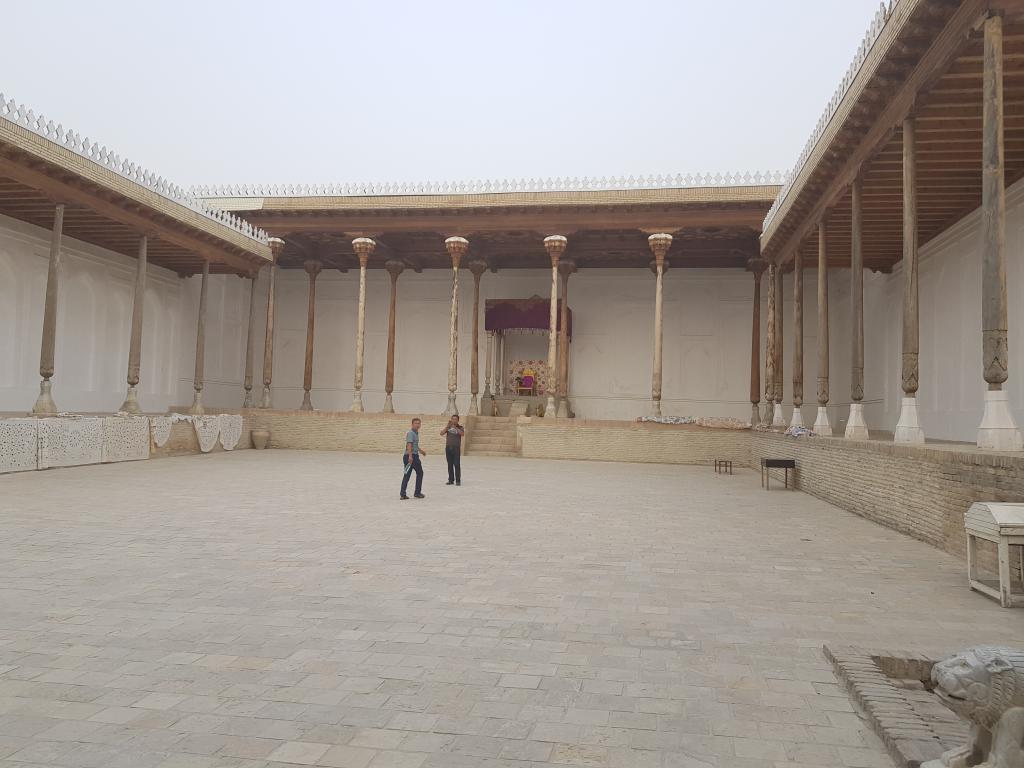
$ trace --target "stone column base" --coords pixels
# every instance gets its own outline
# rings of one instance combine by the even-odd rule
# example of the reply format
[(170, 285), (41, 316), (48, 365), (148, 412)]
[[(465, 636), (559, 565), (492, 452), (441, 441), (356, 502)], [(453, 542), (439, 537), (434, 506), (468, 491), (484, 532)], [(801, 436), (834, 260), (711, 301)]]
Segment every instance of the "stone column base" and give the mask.
[(863, 414), (863, 403), (851, 403), (850, 410), (844, 437), (847, 439), (860, 440), (865, 440), (869, 439), (869, 434)]
[(761, 418), (760, 414), (759, 403), (754, 402), (756, 403), (752, 403), (751, 418), (751, 426), (757, 427), (761, 422)]
[(761, 414), (760, 423), (766, 426), (770, 426), (773, 419), (773, 403), (770, 401), (766, 401), (762, 407)]
[(900, 416), (896, 428), (893, 442), (919, 444), (924, 443), (925, 439), (924, 433), (919, 423), (916, 397), (903, 397), (902, 400)]
[(996, 451), (1024, 451), (1024, 439), (1018, 429), (1009, 407), (1007, 392), (1003, 390), (985, 392), (983, 417), (978, 431), (977, 444), (979, 448)]
[(133, 414), (141, 414), (141, 408), (137, 399), (137, 391), (135, 386), (129, 385), (127, 392), (126, 399), (119, 409), (120, 412), (125, 412)]
[(246, 389), (242, 405), (240, 406), (244, 409), (251, 408), (254, 406), (252, 392), (251, 387)]
[(456, 396), (454, 392), (450, 392), (448, 398), (448, 402), (445, 410), (442, 415), (448, 416), (457, 415), (458, 411), (456, 401)]
[(300, 407), (300, 410), (307, 411), (314, 411), (313, 407), (311, 403), (311, 397), (310, 393), (307, 389), (304, 393), (303, 401)]
[(823, 436), (832, 436), (833, 432), (829, 420), (826, 406), (819, 405), (817, 411), (817, 415), (812, 429), (817, 434)]
[(387, 413), (395, 413), (394, 408), (392, 394), (388, 392), (386, 395), (382, 412)]
[(193, 402), (188, 412), (193, 415), (201, 415), (205, 414), (205, 410), (202, 404), (201, 398), (202, 394), (201, 390), (195, 391)]
[(40, 384), (40, 393), (30, 415), (57, 415), (58, 412), (51, 393), (52, 383), (49, 379), (43, 379)]
[(787, 425), (784, 417), (783, 408), (780, 402), (776, 402), (773, 407), (772, 428), (779, 428), (784, 429)]
[(364, 412), (364, 408), (361, 393), (361, 391), (356, 391), (354, 395), (353, 402), (351, 408), (351, 412), (360, 413)]
[(801, 407), (794, 404), (793, 409), (793, 414), (789, 425), (791, 428), (796, 427), (803, 427)]
[(262, 397), (261, 402), (259, 406), (260, 409), (268, 409), (272, 408), (272, 404), (271, 391), (270, 387), (265, 385), (263, 389)]
[(549, 394), (545, 405), (544, 418), (555, 418), (557, 415), (557, 407), (553, 395)]
[(652, 417), (662, 417), (661, 404), (660, 399), (652, 399), (650, 413)]
[(472, 394), (469, 408), (468, 415), (473, 416), (479, 415), (479, 403), (477, 394)]

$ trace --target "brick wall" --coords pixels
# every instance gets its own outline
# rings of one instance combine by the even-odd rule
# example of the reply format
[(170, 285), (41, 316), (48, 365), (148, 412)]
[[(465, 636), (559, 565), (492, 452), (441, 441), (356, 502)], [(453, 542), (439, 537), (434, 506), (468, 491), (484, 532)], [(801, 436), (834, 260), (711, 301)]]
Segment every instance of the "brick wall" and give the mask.
[[(152, 446), (149, 458), (161, 458), (197, 454), (201, 453), (195, 431), (191, 423), (187, 422), (177, 422), (172, 425), (170, 437), (163, 447)], [(251, 426), (248, 419), (243, 416), (243, 431), (238, 443), (234, 450), (251, 449)], [(223, 452), (219, 439), (210, 453)], [(225, 412), (218, 409), (218, 413)]]
[(570, 459), (687, 464), (710, 464), (716, 459), (731, 459), (741, 466), (749, 463), (749, 433), (745, 431), (708, 429), (692, 425), (674, 425), (613, 421), (599, 421), (547, 422), (541, 419), (522, 419), (517, 428), (522, 456), (532, 458)]
[(937, 447), (897, 445), (885, 442), (857, 442), (834, 438), (792, 438), (770, 433), (749, 433), (752, 467), (759, 467), (760, 457), (793, 458), (797, 461), (796, 487), (831, 504), (912, 536), (962, 558), (966, 558), (963, 516), (974, 500), (1024, 502), (1024, 459), (1019, 457)]

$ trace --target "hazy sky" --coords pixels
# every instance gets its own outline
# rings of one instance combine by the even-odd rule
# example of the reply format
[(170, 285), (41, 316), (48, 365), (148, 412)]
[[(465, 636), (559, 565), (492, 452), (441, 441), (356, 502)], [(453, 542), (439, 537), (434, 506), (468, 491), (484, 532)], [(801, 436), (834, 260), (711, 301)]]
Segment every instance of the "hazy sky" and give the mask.
[(0, 47), (0, 91), (178, 183), (310, 183), (616, 175), (789, 169), (854, 55), (878, 5), (877, 0), (739, 0), (723, 4), (693, 0), (581, 0), (286, 2), (234, 0), (5, 2), (3, 43)]

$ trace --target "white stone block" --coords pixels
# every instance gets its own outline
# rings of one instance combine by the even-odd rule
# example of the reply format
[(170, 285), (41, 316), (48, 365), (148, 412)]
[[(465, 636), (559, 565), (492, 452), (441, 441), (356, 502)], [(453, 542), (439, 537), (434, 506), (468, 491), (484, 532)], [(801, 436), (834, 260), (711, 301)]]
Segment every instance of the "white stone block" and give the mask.
[(40, 469), (101, 463), (103, 446), (103, 418), (55, 417), (38, 420), (38, 452)]
[(1010, 410), (1006, 390), (985, 391), (983, 418), (978, 431), (977, 442), (978, 447), (987, 450), (1010, 452), (1024, 450), (1024, 441)]
[(848, 420), (845, 431), (845, 439), (864, 440), (869, 439), (869, 433), (864, 419), (862, 403), (851, 403)]
[(115, 416), (103, 418), (102, 461), (105, 463), (148, 459), (150, 448), (150, 427), (149, 420), (146, 416), (130, 417)]
[(919, 426), (917, 403), (916, 397), (903, 397), (902, 402), (900, 416), (895, 430), (894, 441), (898, 443), (921, 444), (925, 442), (924, 430)]
[(22, 419), (0, 419), (0, 473), (34, 470), (38, 468), (38, 420), (33, 418)]

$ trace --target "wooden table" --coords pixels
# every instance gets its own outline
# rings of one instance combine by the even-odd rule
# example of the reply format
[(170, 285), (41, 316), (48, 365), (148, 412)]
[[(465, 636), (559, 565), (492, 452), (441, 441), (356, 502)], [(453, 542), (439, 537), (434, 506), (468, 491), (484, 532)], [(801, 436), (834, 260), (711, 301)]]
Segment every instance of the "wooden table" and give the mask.
[(761, 475), (762, 487), (766, 489), (770, 489), (770, 470), (774, 468), (781, 468), (785, 470), (784, 487), (788, 489), (788, 474), (790, 469), (795, 470), (796, 464), (794, 459), (778, 459), (762, 458), (760, 463), (761, 467)]
[(722, 459), (715, 459), (714, 464), (716, 473), (724, 473), (733, 474), (733, 464), (732, 460)]

